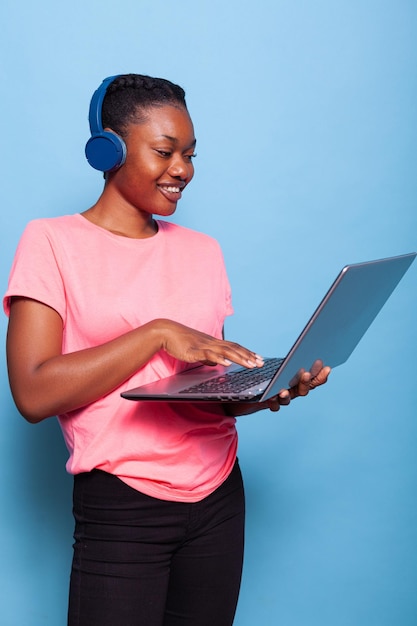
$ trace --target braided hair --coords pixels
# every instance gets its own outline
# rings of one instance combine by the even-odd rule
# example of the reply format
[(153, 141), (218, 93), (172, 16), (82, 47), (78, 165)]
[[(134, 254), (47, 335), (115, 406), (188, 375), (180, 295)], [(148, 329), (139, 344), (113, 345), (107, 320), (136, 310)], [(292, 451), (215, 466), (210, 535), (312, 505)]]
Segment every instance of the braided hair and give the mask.
[(142, 123), (146, 118), (146, 111), (153, 107), (168, 105), (187, 109), (184, 90), (179, 86), (165, 79), (135, 74), (125, 74), (117, 77), (107, 88), (102, 107), (102, 123), (104, 128), (110, 128), (122, 137), (126, 137), (127, 126), (132, 123)]

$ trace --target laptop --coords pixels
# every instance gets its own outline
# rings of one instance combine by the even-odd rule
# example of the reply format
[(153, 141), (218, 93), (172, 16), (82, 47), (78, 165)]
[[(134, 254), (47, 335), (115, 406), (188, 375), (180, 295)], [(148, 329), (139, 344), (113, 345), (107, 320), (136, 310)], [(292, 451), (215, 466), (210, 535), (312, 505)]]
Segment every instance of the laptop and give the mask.
[(334, 369), (347, 360), (416, 257), (417, 252), (404, 255), (349, 265), (342, 269), (288, 353), (286, 357), (265, 359), (264, 367), (249, 369), (235, 364), (228, 367), (200, 365), (160, 380), (120, 393), (123, 398), (136, 401), (199, 402), (262, 402), (276, 395), (283, 389), (291, 386), (291, 381), (300, 369), (309, 370), (317, 359)]

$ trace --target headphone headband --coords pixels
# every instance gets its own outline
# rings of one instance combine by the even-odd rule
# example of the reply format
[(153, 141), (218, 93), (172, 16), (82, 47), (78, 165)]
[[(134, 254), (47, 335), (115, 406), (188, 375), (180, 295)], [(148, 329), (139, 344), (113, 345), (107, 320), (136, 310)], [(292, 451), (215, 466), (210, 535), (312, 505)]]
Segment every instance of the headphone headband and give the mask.
[(108, 86), (120, 75), (116, 75), (104, 79), (98, 88), (94, 93), (91, 100), (89, 110), (89, 123), (91, 136), (86, 145), (85, 152), (87, 160), (92, 167), (98, 170), (105, 172), (113, 171), (119, 168), (125, 162), (126, 156), (126, 147), (125, 143), (121, 137), (112, 131), (104, 131), (102, 121), (102, 107)]
[(93, 95), (90, 103), (89, 114), (89, 122), (91, 135), (99, 134), (103, 132), (102, 119), (102, 107), (108, 86), (120, 75), (116, 75), (104, 79)]

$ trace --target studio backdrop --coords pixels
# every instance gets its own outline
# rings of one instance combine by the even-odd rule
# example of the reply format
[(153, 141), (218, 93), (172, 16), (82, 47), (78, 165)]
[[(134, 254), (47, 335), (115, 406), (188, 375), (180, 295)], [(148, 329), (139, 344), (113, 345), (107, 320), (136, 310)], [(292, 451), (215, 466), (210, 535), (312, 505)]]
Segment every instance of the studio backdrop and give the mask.
[[(1, 10), (0, 60), (2, 129), (0, 238), (1, 284), (4, 293), (16, 245), (28, 220), (84, 211), (96, 201), (104, 180), (84, 159), (89, 98), (105, 76), (133, 71), (167, 78), (184, 86), (197, 137), (196, 174), (172, 220), (216, 237), (222, 246), (233, 291), (234, 316), (227, 320), (226, 335), (266, 356), (283, 356), (342, 265), (417, 250), (416, 2), (409, 0), (280, 0), (240, 1), (86, 0), (69, 2), (4, 0)], [(244, 577), (235, 626), (412, 626), (417, 623), (417, 489), (415, 381), (417, 298), (417, 263), (405, 277), (347, 363), (332, 373), (328, 385), (276, 413), (265, 412), (239, 419), (240, 457), (247, 494), (247, 530)], [(1, 509), (0, 520), (0, 622), (5, 626), (64, 626), (72, 546), (71, 479), (65, 472), (66, 452), (55, 418), (32, 427), (20, 417), (10, 396), (5, 357), (0, 366), (2, 417), (0, 460)], [(3, 346), (8, 322), (4, 315), (0, 323)]]

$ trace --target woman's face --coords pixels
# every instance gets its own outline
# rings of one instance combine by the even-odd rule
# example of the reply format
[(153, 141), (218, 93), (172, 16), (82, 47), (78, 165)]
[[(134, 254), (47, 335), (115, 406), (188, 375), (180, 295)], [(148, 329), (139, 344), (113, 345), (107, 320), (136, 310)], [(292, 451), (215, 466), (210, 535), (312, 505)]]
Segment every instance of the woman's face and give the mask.
[(167, 105), (166, 106), (149, 108), (145, 122), (130, 125), (125, 140), (127, 151), (126, 163), (112, 176), (112, 185), (115, 185), (121, 200), (140, 212), (165, 216), (173, 214), (184, 188), (192, 179), (195, 170), (192, 161), (196, 142), (192, 122), (188, 113), (185, 109)]

